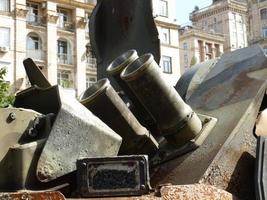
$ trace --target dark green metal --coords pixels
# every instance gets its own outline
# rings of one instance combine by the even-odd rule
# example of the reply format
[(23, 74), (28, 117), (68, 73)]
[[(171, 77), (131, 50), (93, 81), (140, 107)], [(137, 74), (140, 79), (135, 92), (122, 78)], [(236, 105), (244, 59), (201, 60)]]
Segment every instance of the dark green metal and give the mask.
[(146, 128), (141, 125), (122, 100), (110, 84), (108, 79), (102, 79), (86, 90), (80, 99), (81, 103), (86, 107), (117, 133), (123, 138), (123, 141), (120, 150), (120, 154), (142, 154), (153, 155), (158, 149), (158, 144), (156, 141)]
[(138, 98), (125, 82), (121, 79), (120, 75), (123, 70), (130, 64), (135, 61), (138, 57), (136, 50), (129, 50), (124, 53), (118, 57), (111, 63), (107, 69), (108, 74), (110, 74), (115, 80), (126, 95), (128, 97), (132, 104), (130, 107), (131, 110), (139, 121), (144, 126), (151, 131), (151, 133), (155, 136), (159, 135), (158, 132), (159, 132), (158, 127), (155, 121), (148, 111), (147, 111)]
[(201, 130), (202, 126), (201, 122), (197, 115), (192, 110), (182, 99), (173, 87), (166, 83), (159, 69), (159, 67), (155, 61), (152, 54), (145, 54), (132, 63), (121, 73), (121, 77), (128, 85), (149, 112), (154, 118), (156, 120), (161, 131), (161, 135), (166, 137), (169, 141), (177, 146), (181, 146), (197, 136)]

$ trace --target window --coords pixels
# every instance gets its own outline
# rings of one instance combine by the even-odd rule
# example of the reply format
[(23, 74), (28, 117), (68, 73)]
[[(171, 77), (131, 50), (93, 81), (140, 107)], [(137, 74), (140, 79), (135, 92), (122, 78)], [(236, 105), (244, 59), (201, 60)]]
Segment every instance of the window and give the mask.
[(188, 55), (186, 53), (184, 56), (184, 61), (185, 65), (188, 65)]
[(86, 45), (86, 55), (87, 67), (90, 68), (96, 68), (97, 65), (96, 58), (91, 48), (90, 44)]
[(267, 27), (263, 27), (265, 28), (262, 28), (262, 37), (267, 38)]
[(188, 66), (189, 65), (188, 60), (188, 55), (186, 54), (184, 54), (184, 68), (186, 69)]
[(57, 46), (58, 50), (57, 48), (58, 55), (58, 63), (63, 64), (72, 64), (72, 59), (71, 50), (70, 46), (66, 40), (60, 39), (60, 41), (59, 39), (57, 45), (58, 47)]
[(88, 88), (92, 86), (96, 81), (96, 77), (91, 77), (93, 76), (86, 75), (86, 88)]
[(183, 48), (184, 50), (188, 50), (188, 44), (187, 43), (183, 43)]
[(63, 70), (59, 70), (57, 73), (57, 83), (63, 87), (64, 88), (69, 88), (73, 86), (71, 79), (71, 72), (69, 71)]
[(28, 11), (26, 19), (27, 19), (27, 22), (38, 22), (38, 6), (39, 8), (38, 4), (31, 3), (27, 3), (27, 9)]
[(165, 0), (159, 0), (159, 15), (161, 16), (168, 17), (168, 2)]
[(44, 55), (42, 49), (42, 43), (40, 38), (37, 34), (33, 33), (30, 33), (27, 37), (27, 57), (29, 57), (35, 59), (41, 60), (45, 59), (43, 57)]
[(171, 57), (167, 56), (162, 56), (162, 62), (163, 72), (166, 73), (172, 73), (172, 62)]
[(86, 26), (85, 29), (86, 33), (89, 33), (89, 25), (90, 15), (91, 14), (87, 13), (85, 15), (86, 22)]
[(162, 28), (161, 31), (161, 42), (165, 44), (170, 44), (170, 29), (164, 28)]
[(261, 9), (260, 12), (261, 19), (263, 20), (267, 19), (267, 8), (263, 8), (265, 9)]
[(10, 48), (10, 29), (8, 28), (0, 27), (0, 46), (5, 46), (9, 48)]
[(2, 11), (9, 12), (10, 10), (10, 0), (0, 0), (0, 11)]
[(203, 29), (207, 29), (207, 25), (208, 27), (207, 22), (205, 19), (203, 22), (202, 20), (202, 27)]
[(69, 30), (69, 31), (73, 30), (72, 23), (70, 19), (71, 19), (70, 12), (70, 11), (65, 9), (59, 8), (57, 9), (58, 19), (58, 27), (65, 30)]
[(27, 38), (27, 50), (40, 50), (41, 48), (41, 43), (40, 39), (37, 35), (33, 34), (35, 35), (29, 35)]

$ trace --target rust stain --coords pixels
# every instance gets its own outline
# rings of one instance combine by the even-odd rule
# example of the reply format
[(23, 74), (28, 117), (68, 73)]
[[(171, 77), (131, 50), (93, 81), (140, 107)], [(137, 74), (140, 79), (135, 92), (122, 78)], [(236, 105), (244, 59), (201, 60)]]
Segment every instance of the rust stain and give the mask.
[(170, 186), (162, 187), (161, 190), (161, 195), (164, 200), (204, 200), (202, 199), (209, 200), (233, 200), (234, 198), (231, 194), (223, 190), (218, 189), (212, 186), (200, 184), (197, 184), (193, 185), (188, 185), (174, 186)]
[(64, 196), (59, 192), (19, 192), (15, 193), (0, 193), (0, 200), (65, 200)]

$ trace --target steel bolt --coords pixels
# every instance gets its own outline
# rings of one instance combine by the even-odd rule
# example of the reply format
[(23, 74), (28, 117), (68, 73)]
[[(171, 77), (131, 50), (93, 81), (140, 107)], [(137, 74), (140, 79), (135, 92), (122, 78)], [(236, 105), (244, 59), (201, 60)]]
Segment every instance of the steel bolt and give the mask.
[(13, 120), (17, 119), (16, 118), (16, 114), (12, 112), (9, 114), (9, 118)]
[(82, 164), (83, 167), (86, 167), (87, 165), (84, 161)]
[(146, 186), (145, 185), (141, 185), (140, 188), (141, 190), (145, 190), (146, 188)]

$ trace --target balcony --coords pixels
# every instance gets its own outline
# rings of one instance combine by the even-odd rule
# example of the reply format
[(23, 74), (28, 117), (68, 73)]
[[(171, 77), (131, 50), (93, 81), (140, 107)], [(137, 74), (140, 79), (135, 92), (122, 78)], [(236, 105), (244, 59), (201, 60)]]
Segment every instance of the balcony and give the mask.
[(26, 20), (27, 24), (35, 26), (45, 26), (46, 22), (45, 23), (45, 18), (41, 16), (32, 14), (27, 14)]
[(37, 60), (39, 60), (43, 61), (45, 58), (45, 56), (44, 51), (40, 50), (27, 50), (26, 53), (27, 57)]
[(68, 21), (64, 21), (59, 19), (57, 27), (62, 30), (74, 32), (74, 26), (73, 22)]
[(57, 58), (58, 64), (63, 64), (72, 65), (72, 55), (63, 53), (61, 53), (57, 55), (58, 60)]
[(89, 69), (96, 69), (97, 64), (96, 59), (97, 58), (88, 58), (86, 64), (86, 68)]

